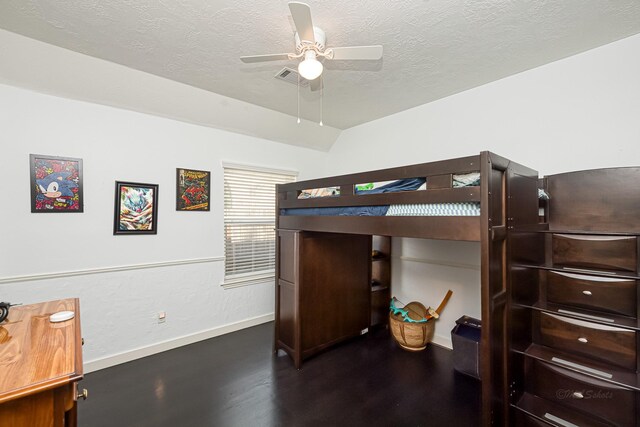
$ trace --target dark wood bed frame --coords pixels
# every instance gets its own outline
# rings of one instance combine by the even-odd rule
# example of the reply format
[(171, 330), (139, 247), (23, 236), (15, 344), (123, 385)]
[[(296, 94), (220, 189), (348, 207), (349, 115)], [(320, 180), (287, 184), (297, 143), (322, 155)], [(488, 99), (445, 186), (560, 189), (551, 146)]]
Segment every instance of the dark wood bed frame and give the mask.
[[(371, 235), (469, 241), (479, 241), (481, 246), (481, 304), (482, 332), (480, 345), (482, 390), (482, 425), (498, 424), (507, 419), (509, 396), (507, 310), (508, 256), (507, 231), (519, 225), (538, 224), (538, 175), (536, 171), (489, 152), (483, 152), (474, 156), (286, 184), (277, 186), (277, 240), (275, 328), (275, 351), (282, 349), (292, 357), (296, 367), (300, 367), (304, 359), (336, 343), (359, 334), (367, 324), (364, 312), (369, 309), (369, 303)], [(281, 209), (293, 208), (436, 203), (480, 202), (481, 215), (448, 217), (286, 216), (279, 214)], [(418, 177), (427, 178), (428, 190), (366, 195), (354, 195), (355, 184)], [(475, 187), (452, 188), (452, 175), (480, 170), (481, 184)], [(340, 186), (340, 196), (298, 200), (298, 194), (305, 189), (329, 187)]]
[[(640, 425), (640, 167), (600, 169), (557, 174), (538, 179), (537, 172), (487, 151), (476, 156), (281, 185), (277, 189), (277, 209), (290, 208), (461, 202), (480, 202), (481, 214), (475, 217), (415, 217), (277, 216), (275, 326), (275, 350), (285, 350), (299, 369), (303, 360), (339, 342), (359, 334), (369, 325), (372, 235), (472, 241), (481, 242), (481, 311), (480, 374), (482, 382), (482, 425), (546, 426), (551, 425)], [(393, 180), (404, 178), (427, 178), (428, 190), (368, 195), (354, 195), (355, 184)], [(479, 187), (452, 188), (452, 175), (480, 170), (481, 182)], [(301, 189), (340, 186), (340, 196), (298, 200)], [(538, 186), (547, 190), (552, 197), (548, 202), (538, 201)]]

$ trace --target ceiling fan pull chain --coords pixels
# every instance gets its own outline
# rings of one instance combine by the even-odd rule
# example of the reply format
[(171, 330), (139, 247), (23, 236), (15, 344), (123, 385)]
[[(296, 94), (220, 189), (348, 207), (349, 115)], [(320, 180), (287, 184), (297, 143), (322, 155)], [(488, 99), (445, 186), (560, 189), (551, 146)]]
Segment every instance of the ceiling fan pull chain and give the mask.
[(320, 75), (320, 87), (321, 85), (320, 94), (320, 119), (319, 126), (323, 126), (323, 77), (324, 76)]
[(300, 75), (298, 72), (297, 79), (297, 122), (299, 125), (301, 121), (300, 118)]

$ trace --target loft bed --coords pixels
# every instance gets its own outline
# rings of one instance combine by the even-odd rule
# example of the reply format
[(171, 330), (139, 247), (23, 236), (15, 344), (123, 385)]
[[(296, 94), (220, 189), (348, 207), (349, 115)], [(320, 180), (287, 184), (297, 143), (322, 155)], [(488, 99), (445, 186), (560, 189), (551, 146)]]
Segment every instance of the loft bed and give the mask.
[[(506, 330), (507, 274), (507, 230), (519, 224), (538, 223), (538, 172), (489, 152), (483, 152), (478, 155), (420, 164), (278, 185), (276, 199), (277, 212), (275, 337), (274, 351), (283, 350), (291, 356), (296, 367), (300, 368), (303, 360), (341, 341), (359, 334), (368, 327), (369, 291), (371, 272), (371, 235), (467, 241), (479, 241), (481, 246), (481, 314), (483, 325), (480, 342), (482, 391), (483, 425), (489, 425), (506, 411), (509, 389), (505, 381), (508, 337)], [(386, 192), (359, 192), (357, 186), (370, 183), (416, 179), (426, 181), (426, 188)], [(352, 209), (360, 207), (374, 208), (372, 212), (350, 215), (335, 211), (320, 214), (306, 209)], [(455, 178), (479, 172), (479, 181), (470, 186), (454, 187)], [(380, 207), (400, 213), (393, 216), (380, 214)], [(311, 197), (315, 193), (328, 193), (328, 197)], [(429, 209), (436, 205), (435, 213)]]
[[(481, 164), (481, 155), (430, 163), (293, 183), (278, 186), (277, 195), (278, 222), (277, 228), (317, 231), (408, 237), (480, 241), (480, 229), (481, 215), (453, 219), (448, 216), (430, 217), (428, 221), (419, 216), (383, 216), (373, 215), (352, 217), (345, 215), (295, 215), (295, 211), (299, 209), (396, 206), (446, 204), (482, 204), (483, 195), (481, 183), (491, 181), (489, 168)], [(385, 181), (417, 179), (426, 179), (427, 189), (423, 191), (404, 191), (370, 194), (366, 192), (359, 194), (355, 188), (358, 184)], [(453, 175), (480, 172), (480, 186), (453, 188)], [(327, 188), (339, 188), (339, 194), (334, 196), (300, 199), (299, 195), (306, 189)], [(501, 161), (493, 154), (494, 160), (489, 162)], [(489, 152), (484, 155), (489, 159)]]

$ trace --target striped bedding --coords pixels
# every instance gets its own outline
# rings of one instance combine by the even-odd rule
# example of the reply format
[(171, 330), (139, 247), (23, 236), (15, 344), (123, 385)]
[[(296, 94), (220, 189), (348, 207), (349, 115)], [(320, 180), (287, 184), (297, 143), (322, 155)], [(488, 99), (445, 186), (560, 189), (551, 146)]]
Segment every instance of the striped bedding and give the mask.
[(391, 205), (387, 211), (386, 216), (480, 216), (480, 203), (474, 202), (469, 203), (444, 203)]

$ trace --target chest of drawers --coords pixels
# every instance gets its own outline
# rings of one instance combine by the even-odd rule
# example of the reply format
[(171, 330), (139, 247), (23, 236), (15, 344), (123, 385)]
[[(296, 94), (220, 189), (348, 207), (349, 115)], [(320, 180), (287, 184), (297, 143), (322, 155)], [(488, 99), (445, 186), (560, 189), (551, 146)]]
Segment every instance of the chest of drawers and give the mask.
[(547, 252), (540, 256), (539, 263), (517, 264), (518, 273), (513, 275), (512, 286), (516, 288), (512, 294), (512, 321), (519, 333), (519, 337), (512, 335), (513, 368), (511, 373), (513, 402), (512, 421), (525, 425), (551, 425), (560, 426), (585, 425), (636, 426), (640, 415), (638, 368), (639, 329), (638, 316), (638, 242), (636, 236), (627, 236), (543, 231), (529, 237), (542, 241), (536, 246), (545, 248)]
[(548, 222), (511, 231), (508, 239), (510, 268), (509, 293), (509, 357), (508, 379), (510, 394), (509, 424), (516, 426), (611, 426), (632, 427), (640, 425), (640, 265), (640, 191), (637, 187), (640, 168), (621, 168), (607, 170), (585, 171), (550, 176), (543, 182), (551, 196), (545, 217)]
[(278, 230), (277, 248), (280, 254), (276, 272), (275, 350), (283, 350), (291, 356), (297, 369), (301, 367), (303, 360), (340, 342), (359, 335), (370, 325), (371, 236), (330, 233), (319, 233), (289, 230)]

